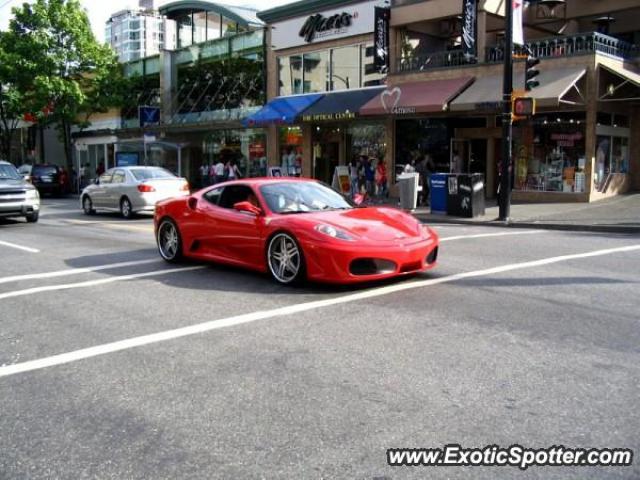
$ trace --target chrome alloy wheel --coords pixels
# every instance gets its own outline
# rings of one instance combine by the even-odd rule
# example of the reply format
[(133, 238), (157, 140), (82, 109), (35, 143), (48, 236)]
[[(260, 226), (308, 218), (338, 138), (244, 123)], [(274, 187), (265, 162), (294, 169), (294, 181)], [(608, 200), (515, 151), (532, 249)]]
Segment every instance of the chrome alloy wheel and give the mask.
[(157, 240), (160, 254), (165, 260), (172, 261), (176, 259), (179, 255), (180, 240), (176, 226), (171, 221), (165, 220), (158, 229)]
[(87, 195), (86, 194), (82, 201), (83, 209), (84, 213), (88, 215), (92, 214), (94, 212), (91, 198)]
[(132, 208), (131, 203), (128, 198), (124, 197), (121, 201), (121, 212), (122, 216), (126, 219), (128, 219), (132, 217)]
[(277, 281), (283, 284), (288, 284), (293, 282), (298, 278), (301, 271), (302, 263), (302, 257), (298, 245), (292, 237), (285, 233), (281, 233), (274, 236), (269, 243), (268, 252), (268, 261), (270, 272)]

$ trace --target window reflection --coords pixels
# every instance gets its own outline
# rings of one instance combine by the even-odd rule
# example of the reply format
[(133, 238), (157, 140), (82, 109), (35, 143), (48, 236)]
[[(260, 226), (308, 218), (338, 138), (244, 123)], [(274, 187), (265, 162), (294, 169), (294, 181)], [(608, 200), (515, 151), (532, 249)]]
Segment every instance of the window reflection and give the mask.
[(360, 87), (360, 45), (332, 49), (332, 73), (330, 90), (341, 90)]
[(305, 54), (303, 56), (304, 75), (303, 82), (303, 93), (310, 93), (323, 92), (328, 90), (327, 86), (328, 68), (328, 51), (321, 51)]

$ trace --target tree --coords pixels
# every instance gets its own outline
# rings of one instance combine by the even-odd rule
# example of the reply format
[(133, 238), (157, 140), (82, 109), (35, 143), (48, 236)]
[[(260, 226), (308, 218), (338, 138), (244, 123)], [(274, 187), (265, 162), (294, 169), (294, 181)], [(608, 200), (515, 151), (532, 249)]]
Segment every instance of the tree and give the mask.
[(20, 75), (19, 62), (16, 56), (6, 44), (4, 32), (0, 32), (0, 159), (11, 160), (11, 146), (14, 133), (24, 112), (23, 108), (24, 100), (20, 83), (25, 81), (24, 76)]
[(111, 48), (96, 41), (87, 17), (78, 0), (38, 0), (31, 4), (24, 3), (22, 7), (14, 8), (8, 31), (2, 34), (2, 41), (16, 64), (16, 77), (21, 79), (16, 88), (20, 95), (20, 101), (24, 111), (33, 115), (41, 125), (55, 124), (63, 143), (68, 168), (72, 167), (72, 145), (71, 132), (73, 126), (86, 127), (92, 114), (105, 111), (110, 107), (121, 106), (123, 81), (121, 69)]

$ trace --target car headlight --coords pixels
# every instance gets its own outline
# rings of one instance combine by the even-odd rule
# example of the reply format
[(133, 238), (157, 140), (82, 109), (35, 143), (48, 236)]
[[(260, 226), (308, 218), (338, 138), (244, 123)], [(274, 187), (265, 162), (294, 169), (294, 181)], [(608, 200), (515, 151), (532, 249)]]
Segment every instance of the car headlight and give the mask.
[(315, 229), (319, 232), (334, 238), (336, 238), (347, 241), (356, 241), (353, 237), (346, 232), (329, 225), (323, 224), (315, 226)]
[(39, 199), (39, 194), (37, 189), (33, 188), (26, 191), (26, 198), (29, 199), (33, 200), (34, 199)]

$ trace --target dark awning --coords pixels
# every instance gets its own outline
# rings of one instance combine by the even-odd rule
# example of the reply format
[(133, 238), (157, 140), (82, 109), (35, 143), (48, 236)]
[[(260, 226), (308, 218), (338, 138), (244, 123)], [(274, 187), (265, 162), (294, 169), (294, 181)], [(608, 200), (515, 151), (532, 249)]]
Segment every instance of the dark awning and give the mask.
[[(526, 95), (535, 99), (538, 107), (558, 107), (560, 103), (575, 104), (584, 104), (584, 92), (577, 87), (578, 82), (585, 74), (587, 70), (583, 67), (570, 67), (551, 69), (544, 68), (540, 68), (540, 75), (536, 78), (541, 84)], [(482, 110), (498, 112), (502, 110), (502, 89), (503, 79), (502, 75), (480, 77), (464, 92), (453, 101), (450, 106), (450, 111), (477, 111)], [(514, 75), (514, 90), (524, 88), (524, 73), (520, 71)]]
[(256, 127), (265, 126), (273, 124), (293, 124), (298, 116), (308, 108), (322, 98), (323, 94), (307, 94), (303, 95), (297, 95), (281, 97), (277, 97), (269, 101), (262, 109), (241, 121), (245, 127)]
[(321, 99), (303, 112), (302, 119), (305, 122), (314, 122), (333, 121), (350, 120), (358, 116), (361, 107), (374, 97), (380, 94), (385, 89), (383, 87), (341, 91), (328, 93)]
[(453, 99), (473, 81), (473, 77), (462, 77), (453, 79), (412, 82), (389, 87), (364, 105), (360, 111), (360, 115), (382, 115), (391, 114), (395, 115), (442, 112), (447, 109), (449, 102)]

